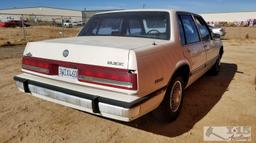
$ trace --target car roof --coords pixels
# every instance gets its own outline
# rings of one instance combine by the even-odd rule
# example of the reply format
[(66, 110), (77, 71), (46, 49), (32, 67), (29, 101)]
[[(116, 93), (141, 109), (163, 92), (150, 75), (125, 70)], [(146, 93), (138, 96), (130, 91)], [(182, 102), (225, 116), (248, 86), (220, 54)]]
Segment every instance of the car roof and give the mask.
[(125, 10), (121, 10), (109, 11), (96, 13), (98, 14), (102, 14), (115, 13), (130, 12), (176, 12), (176, 10), (172, 9), (129, 9)]
[(118, 13), (133, 12), (166, 12), (175, 14), (176, 13), (180, 13), (191, 14), (201, 16), (199, 15), (191, 12), (185, 11), (178, 11), (174, 9), (128, 9), (126, 10), (120, 10), (108, 11), (96, 13), (96, 15), (105, 14)]

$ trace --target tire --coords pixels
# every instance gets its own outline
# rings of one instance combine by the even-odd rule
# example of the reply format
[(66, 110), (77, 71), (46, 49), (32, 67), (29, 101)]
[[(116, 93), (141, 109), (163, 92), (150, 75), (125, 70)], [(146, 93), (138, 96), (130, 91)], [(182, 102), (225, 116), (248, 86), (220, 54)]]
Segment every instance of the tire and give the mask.
[(219, 55), (215, 63), (211, 69), (209, 71), (210, 75), (211, 75), (215, 76), (219, 74), (221, 66), (221, 56)]
[(183, 98), (184, 82), (183, 78), (180, 76), (176, 76), (170, 83), (167, 89), (164, 100), (163, 101), (159, 108), (160, 112), (161, 115), (160, 115), (163, 120), (168, 122), (175, 121), (177, 118), (182, 107)]

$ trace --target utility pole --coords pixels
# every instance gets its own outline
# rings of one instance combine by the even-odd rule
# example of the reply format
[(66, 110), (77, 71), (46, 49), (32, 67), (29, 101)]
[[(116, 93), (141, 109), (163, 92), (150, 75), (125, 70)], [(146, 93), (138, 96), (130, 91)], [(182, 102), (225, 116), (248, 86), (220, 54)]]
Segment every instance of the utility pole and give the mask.
[(61, 36), (64, 37), (64, 20), (63, 16), (61, 16), (62, 24), (62, 29)]
[(146, 6), (145, 2), (144, 4), (143, 2), (142, 8), (144, 9)]
[(24, 15), (22, 13), (21, 18), (21, 25), (23, 33), (23, 37), (26, 42), (27, 42), (27, 40), (25, 28), (24, 19)]

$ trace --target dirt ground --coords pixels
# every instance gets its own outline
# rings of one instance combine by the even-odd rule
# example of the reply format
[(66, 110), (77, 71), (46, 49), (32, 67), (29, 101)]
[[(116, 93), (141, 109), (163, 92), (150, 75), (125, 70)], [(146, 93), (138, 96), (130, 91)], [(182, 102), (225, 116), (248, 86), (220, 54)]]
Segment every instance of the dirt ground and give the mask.
[(20, 73), (21, 56), (24, 46), (8, 47), (4, 47), (0, 48), (0, 127), (0, 142), (7, 143), (11, 143), (22, 142), (26, 143), (43, 142), (82, 142), (99, 143), (103, 142), (130, 143), (143, 142), (147, 143), (196, 142), (203, 142), (203, 126), (252, 126), (252, 142), (256, 142), (256, 80), (256, 40), (224, 40), (225, 51), (221, 66), (221, 70), (218, 76), (213, 76), (205, 75), (186, 90), (185, 94), (183, 107), (180, 115), (177, 120), (171, 123), (163, 123), (158, 121), (156, 117), (157, 113), (153, 112), (130, 123), (123, 123), (99, 117), (83, 112), (49, 102), (41, 100), (18, 91), (13, 80), (13, 76)]

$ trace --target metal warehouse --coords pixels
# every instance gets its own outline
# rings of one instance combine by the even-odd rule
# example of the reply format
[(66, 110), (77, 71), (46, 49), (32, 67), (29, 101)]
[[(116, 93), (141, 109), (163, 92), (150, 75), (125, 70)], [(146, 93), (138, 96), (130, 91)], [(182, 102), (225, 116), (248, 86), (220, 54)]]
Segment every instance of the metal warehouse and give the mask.
[(67, 19), (71, 19), (74, 21), (82, 21), (82, 15), (81, 11), (77, 10), (67, 9), (58, 8), (48, 7), (27, 7), (25, 8), (16, 8), (4, 9), (0, 9), (0, 20), (3, 21), (7, 21), (11, 19), (18, 20), (19, 20), (21, 15), (22, 15), (27, 18), (32, 19), (44, 21), (50, 21), (53, 19), (58, 19), (62, 18)]
[[(50, 7), (40, 6), (38, 7), (34, 7), (16, 8), (4, 9), (0, 9), (0, 20), (3, 21), (7, 21), (11, 19), (16, 19), (16, 20), (20, 19), (20, 16), (23, 15), (28, 18), (31, 19), (46, 21), (52, 21), (53, 18), (58, 19), (62, 18), (67, 19), (72, 19), (72, 21), (82, 21), (86, 22), (91, 16), (98, 12), (108, 11), (110, 10), (84, 10), (84, 11), (69, 9), (58, 8)], [(256, 19), (256, 11), (249, 11), (247, 12), (238, 12), (208, 13), (204, 13), (200, 14), (205, 18), (206, 21), (211, 22), (236, 22), (247, 21), (251, 19)]]

